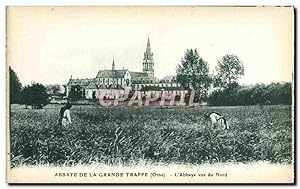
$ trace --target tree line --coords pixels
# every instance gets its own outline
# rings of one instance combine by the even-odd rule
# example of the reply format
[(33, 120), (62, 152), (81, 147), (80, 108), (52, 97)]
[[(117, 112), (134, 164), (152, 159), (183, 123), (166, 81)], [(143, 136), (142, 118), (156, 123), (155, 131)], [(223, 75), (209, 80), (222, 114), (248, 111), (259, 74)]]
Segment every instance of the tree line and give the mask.
[(211, 93), (208, 98), (207, 101), (208, 104), (214, 106), (233, 106), (240, 105), (244, 106), (253, 105), (277, 105), (279, 104), (288, 105), (292, 104), (292, 88), (291, 83), (287, 82), (282, 83), (261, 84), (257, 84), (252, 86), (241, 86), (236, 83), (223, 90), (217, 90)]
[(203, 58), (199, 56), (197, 49), (188, 49), (181, 60), (181, 64), (178, 65), (176, 70), (177, 76), (177, 81), (186, 89), (193, 89), (196, 93), (196, 101), (201, 102), (207, 102), (208, 105), (217, 106), (252, 105), (264, 105), (287, 104), (292, 104), (292, 84), (288, 82), (265, 84), (257, 84), (253, 86), (243, 86), (239, 85), (238, 81), (244, 74), (244, 64), (239, 58), (239, 57), (233, 54), (227, 54), (218, 61), (213, 74), (210, 74), (209, 69), (209, 65)]
[[(241, 86), (238, 81), (244, 74), (244, 66), (239, 57), (233, 54), (227, 54), (218, 61), (213, 73), (214, 74), (210, 74), (209, 65), (198, 53), (197, 49), (187, 49), (187, 50), (181, 60), (181, 64), (178, 64), (176, 70), (177, 75), (176, 80), (186, 89), (191, 89), (196, 91), (196, 101), (201, 102), (206, 102), (210, 105), (215, 106), (251, 105), (259, 105), (292, 104), (292, 85), (290, 82), (280, 83), (272, 83), (268, 85), (264, 84), (258, 84), (251, 86)], [(11, 67), (9, 67), (10, 95), (10, 104), (16, 103), (30, 105), (34, 108), (41, 108), (49, 103), (50, 103), (49, 97), (55, 95), (59, 95), (59, 85), (50, 85), (46, 87), (44, 85), (37, 83), (33, 83), (23, 87), (17, 75)]]

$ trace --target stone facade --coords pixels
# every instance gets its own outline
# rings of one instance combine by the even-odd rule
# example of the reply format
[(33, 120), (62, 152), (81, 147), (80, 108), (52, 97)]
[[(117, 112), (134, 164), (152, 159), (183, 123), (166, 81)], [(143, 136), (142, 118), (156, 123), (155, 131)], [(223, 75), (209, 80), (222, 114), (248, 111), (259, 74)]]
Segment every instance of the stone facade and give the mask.
[(146, 91), (152, 89), (158, 90), (173, 91), (178, 91), (183, 90), (180, 86), (176, 81), (176, 76), (167, 76), (160, 80), (154, 76), (154, 63), (153, 54), (151, 50), (149, 37), (148, 39), (146, 49), (143, 60), (143, 72), (139, 72), (131, 71), (127, 69), (120, 69), (122, 70), (115, 69), (115, 61), (113, 60), (111, 70), (99, 70), (95, 78), (87, 79), (73, 79), (71, 78), (66, 86), (66, 93), (67, 97), (74, 96), (74, 95), (82, 98), (91, 99), (97, 98), (99, 95), (103, 95), (108, 98), (112, 98), (117, 95), (127, 93), (131, 91)]

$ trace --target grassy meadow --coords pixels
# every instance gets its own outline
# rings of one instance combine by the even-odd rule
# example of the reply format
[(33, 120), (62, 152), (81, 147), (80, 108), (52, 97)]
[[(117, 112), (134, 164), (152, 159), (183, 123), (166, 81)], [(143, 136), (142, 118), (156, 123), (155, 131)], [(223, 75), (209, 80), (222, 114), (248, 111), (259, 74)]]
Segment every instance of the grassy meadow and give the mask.
[[(71, 110), (72, 124), (64, 129), (57, 124), (59, 105), (49, 105), (39, 110), (25, 109), (25, 106), (12, 105), (10, 119), (11, 167), (16, 167), (24, 165), (40, 165), (67, 166), (86, 165), (98, 163), (108, 165), (135, 165), (143, 162), (165, 164), (195, 164), (232, 163), (247, 163), (265, 161), (272, 163), (291, 163), (293, 155), (292, 150), (292, 118), (291, 106), (273, 106), (217, 107), (171, 108), (166, 109), (157, 107), (147, 108), (128, 107), (108, 108), (102, 108), (98, 106), (86, 105), (74, 105)], [(212, 129), (204, 120), (203, 114), (212, 111), (217, 111), (226, 117), (229, 123), (230, 131), (219, 128)]]

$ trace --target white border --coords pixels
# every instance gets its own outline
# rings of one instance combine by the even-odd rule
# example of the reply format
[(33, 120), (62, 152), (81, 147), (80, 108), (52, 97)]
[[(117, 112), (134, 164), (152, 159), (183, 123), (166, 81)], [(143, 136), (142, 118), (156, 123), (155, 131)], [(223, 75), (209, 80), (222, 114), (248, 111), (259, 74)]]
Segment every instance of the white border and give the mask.
[[(0, 176), (1, 188), (6, 188), (10, 187), (5, 183), (5, 142), (5, 124), (5, 64), (5, 7), (14, 5), (15, 6), (28, 5), (26, 6), (36, 5), (34, 6), (43, 5), (74, 5), (72, 6), (81, 5), (111, 5), (115, 6), (120, 5), (195, 5), (210, 6), (208, 5), (217, 6), (275, 6), (273, 5), (282, 6), (294, 6), (299, 9), (300, 5), (300, 1), (294, 0), (184, 0), (141, 0), (103, 0), (101, 1), (91, 0), (25, 0), (2, 0), (0, 3), (0, 63), (1, 61), (0, 72), (1, 77), (0, 82), (1, 89), (0, 92), (0, 115), (1, 127), (0, 134), (1, 132), (0, 143), (1, 149), (0, 163), (1, 167)], [(116, 188), (121, 186), (101, 186), (99, 187), (104, 188)], [(296, 14), (297, 26), (299, 23), (298, 15), (299, 13), (297, 10)], [(166, 186), (150, 186), (152, 188), (162, 188)], [(122, 186), (126, 188), (137, 187), (141, 187), (139, 186)], [(208, 186), (211, 188), (218, 188), (223, 186)], [(264, 188), (267, 186), (252, 186), (258, 188)], [(299, 162), (299, 155), (296, 160), (298, 168)], [(297, 128), (297, 135), (299, 138), (299, 132), (300, 128)], [(299, 82), (297, 79), (297, 89), (299, 89)], [(53, 186), (56, 188), (61, 188), (65, 186)], [(299, 152), (299, 144), (297, 147), (297, 152)], [(193, 186), (196, 187), (208, 187), (206, 186)], [(298, 47), (296, 52), (298, 55), (299, 49)], [(185, 184), (179, 187), (187, 187)], [(235, 186), (241, 188), (245, 186)], [(298, 36), (299, 33), (298, 30), (296, 35)], [(297, 115), (298, 119), (299, 112), (298, 110)], [(299, 69), (297, 69), (297, 73), (299, 73)], [(291, 187), (289, 186), (281, 186), (284, 187)], [(41, 186), (34, 186), (37, 187), (43, 187)], [(298, 178), (296, 182), (298, 184)], [(20, 187), (19, 185), (14, 187)], [(26, 187), (32, 187), (31, 185)], [(78, 187), (84, 187), (83, 185)], [(272, 185), (267, 187), (273, 187)], [(149, 187), (149, 186), (142, 186), (145, 187)], [(173, 186), (168, 186), (169, 187), (175, 187)], [(234, 187), (232, 186), (226, 186), (229, 187)]]

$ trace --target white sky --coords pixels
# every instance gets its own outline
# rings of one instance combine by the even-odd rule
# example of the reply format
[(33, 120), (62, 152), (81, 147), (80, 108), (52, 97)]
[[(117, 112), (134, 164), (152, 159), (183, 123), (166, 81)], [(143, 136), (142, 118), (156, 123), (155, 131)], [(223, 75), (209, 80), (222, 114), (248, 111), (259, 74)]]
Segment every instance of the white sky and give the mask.
[(245, 73), (240, 83), (250, 84), (292, 80), (293, 62), (293, 34), (294, 30), (293, 19), (293, 8), (240, 8), (168, 7), (75, 7), (71, 8), (61, 7), (10, 7), (8, 11), (7, 35), (8, 39), (7, 58), (9, 63), (16, 72), (23, 84), (34, 81), (46, 84), (57, 83), (66, 84), (71, 75), (75, 78), (91, 78), (95, 77), (99, 69), (111, 69), (112, 60), (114, 57), (117, 70), (123, 67), (132, 71), (142, 71), (143, 54), (146, 49), (147, 37), (150, 36), (151, 48), (154, 54), (155, 76), (159, 78), (172, 74), (176, 75), (176, 65), (180, 64), (180, 60), (187, 48), (197, 48), (200, 56), (210, 64), (211, 72), (220, 58), (227, 53), (237, 54), (244, 63)]

